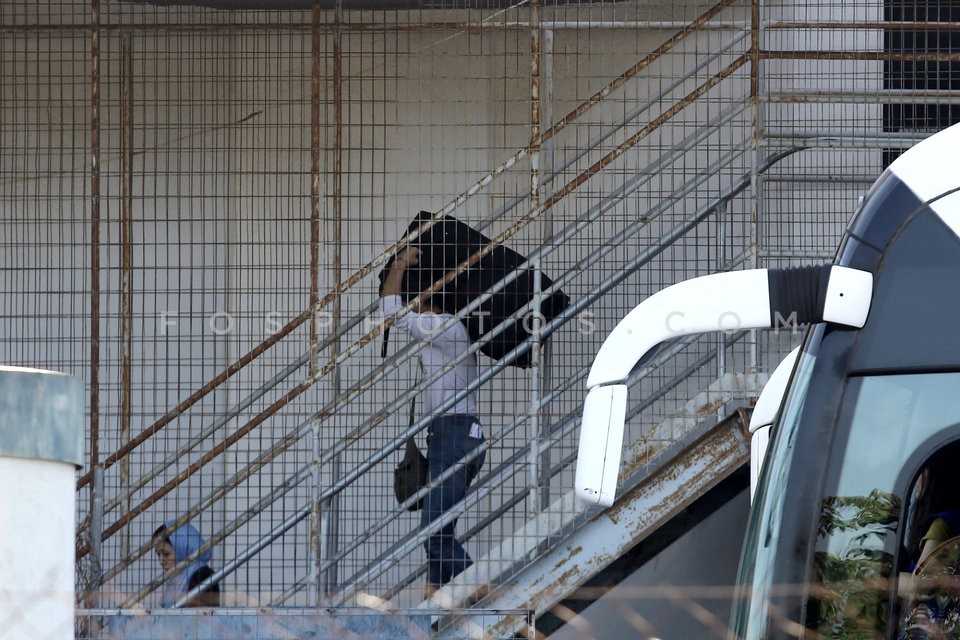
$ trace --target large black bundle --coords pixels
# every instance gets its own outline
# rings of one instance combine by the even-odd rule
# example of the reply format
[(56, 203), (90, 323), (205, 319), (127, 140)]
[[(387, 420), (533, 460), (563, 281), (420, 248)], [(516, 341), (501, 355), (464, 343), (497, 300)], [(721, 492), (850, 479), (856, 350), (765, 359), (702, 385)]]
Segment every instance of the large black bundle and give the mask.
[[(476, 342), (534, 298), (534, 272), (528, 265), (520, 266), (526, 261), (522, 255), (503, 245), (498, 246), (431, 296), (430, 303), (440, 307), (448, 313), (455, 314), (512, 272), (520, 270), (520, 275), (467, 315), (465, 323), (472, 340)], [(451, 216), (444, 216), (409, 244), (421, 250), (419, 265), (405, 270), (402, 295), (405, 302), (414, 298), (490, 243), (489, 238)], [(481, 352), (495, 360), (501, 358), (529, 337), (535, 325), (532, 310), (528, 310), (520, 317), (515, 319), (503, 331), (481, 346)], [(539, 312), (545, 321), (552, 319), (569, 305), (569, 297), (557, 290), (542, 300)], [(433, 218), (432, 212), (421, 211), (407, 228), (407, 235), (416, 230), (422, 222)], [(529, 349), (511, 364), (522, 367), (529, 367), (531, 358)], [(379, 275), (381, 286), (393, 262), (392, 257)], [(541, 290), (548, 288), (553, 282), (541, 274)]]

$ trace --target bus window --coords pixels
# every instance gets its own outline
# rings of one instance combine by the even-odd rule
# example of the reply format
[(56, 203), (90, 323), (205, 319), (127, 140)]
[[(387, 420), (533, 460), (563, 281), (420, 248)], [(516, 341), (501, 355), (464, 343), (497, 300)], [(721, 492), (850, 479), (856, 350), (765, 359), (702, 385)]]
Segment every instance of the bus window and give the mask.
[[(818, 638), (887, 637), (898, 628), (894, 583), (899, 569), (909, 562), (900, 550), (917, 538), (908, 526), (901, 526), (901, 515), (909, 500), (910, 483), (901, 479), (918, 476), (918, 460), (929, 456), (930, 442), (942, 442), (959, 437), (957, 391), (960, 387), (960, 373), (923, 374), (852, 377), (843, 401), (821, 498), (805, 624)], [(907, 519), (920, 517), (919, 507), (914, 507), (912, 517), (907, 506)], [(933, 476), (928, 490), (933, 492)]]

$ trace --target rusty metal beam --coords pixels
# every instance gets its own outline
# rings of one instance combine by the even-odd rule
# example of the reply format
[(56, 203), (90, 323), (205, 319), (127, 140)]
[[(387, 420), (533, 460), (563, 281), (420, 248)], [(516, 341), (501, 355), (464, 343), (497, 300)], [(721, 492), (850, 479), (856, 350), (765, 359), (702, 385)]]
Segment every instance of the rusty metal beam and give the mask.
[(902, 53), (879, 51), (855, 51), (819, 50), (815, 51), (797, 50), (766, 50), (758, 53), (758, 57), (763, 60), (823, 60), (846, 61), (867, 61), (871, 62), (892, 61), (956, 62), (960, 62), (960, 53)]
[[(120, 226), (121, 248), (120, 295), (120, 350), (121, 354), (120, 371), (120, 425), (119, 442), (126, 442), (130, 439), (132, 412), (133, 326), (134, 313), (133, 238), (133, 82), (133, 57), (131, 35), (125, 34), (121, 41), (121, 214)], [(128, 458), (123, 458), (120, 467), (120, 490), (125, 490), (130, 484), (130, 467)], [(124, 555), (129, 552), (130, 535), (127, 531), (121, 539), (120, 552)], [(120, 504), (123, 511), (129, 510), (130, 502), (129, 496)]]
[[(99, 384), (100, 340), (100, 160), (101, 153), (100, 142), (100, 31), (98, 27), (100, 20), (100, 7), (99, 0), (91, 0), (91, 117), (90, 184), (91, 189), (90, 204), (91, 229), (90, 250), (90, 398), (90, 471), (87, 475), (92, 479), (92, 469), (100, 465), (99, 456), (99, 415), (100, 411)], [(91, 493), (91, 511), (95, 496)]]
[[(312, 31), (312, 23), (302, 21), (280, 22), (246, 22), (225, 21), (214, 24), (189, 22), (173, 24), (141, 23), (101, 23), (101, 32), (176, 33), (217, 33), (231, 32), (236, 34), (257, 33), (268, 31), (299, 33)], [(512, 21), (495, 20), (481, 21), (460, 21), (438, 20), (401, 23), (341, 22), (342, 32), (370, 32), (375, 33), (433, 31), (466, 31), (483, 30), (506, 31), (528, 31), (531, 23), (522, 20)], [(675, 21), (639, 20), (549, 20), (541, 22), (541, 27), (556, 30), (672, 30), (683, 27), (688, 23)], [(5, 25), (0, 28), (0, 33), (72, 33), (89, 31), (90, 26), (86, 24), (59, 23), (36, 25)], [(700, 29), (723, 30), (743, 29), (744, 24), (733, 21), (713, 21), (702, 24)], [(333, 31), (332, 27), (321, 28), (321, 34), (328, 34)]]
[[(174, 24), (140, 23), (100, 23), (99, 32), (182, 33), (261, 33), (266, 30), (309, 33), (314, 29), (311, 21), (244, 22), (224, 21), (215, 24), (186, 22)], [(525, 31), (530, 29), (529, 21), (460, 21), (439, 20), (386, 24), (343, 21), (340, 26), (343, 31), (360, 32), (410, 32), (421, 31), (516, 30)], [(796, 29), (864, 31), (960, 31), (960, 23), (929, 21), (854, 21), (850, 22), (812, 21), (775, 21), (767, 24), (766, 28), (772, 30), (792, 30)], [(596, 30), (635, 29), (664, 30), (684, 28), (688, 23), (637, 20), (607, 21), (576, 20), (570, 21), (543, 20), (540, 27), (556, 30)], [(83, 32), (93, 30), (90, 24), (59, 23), (36, 25), (5, 25), (0, 29), (0, 33), (18, 33)], [(728, 30), (744, 28), (745, 24), (732, 21), (713, 21), (708, 19), (700, 24), (698, 28)], [(332, 26), (320, 30), (323, 34), (332, 32)]]

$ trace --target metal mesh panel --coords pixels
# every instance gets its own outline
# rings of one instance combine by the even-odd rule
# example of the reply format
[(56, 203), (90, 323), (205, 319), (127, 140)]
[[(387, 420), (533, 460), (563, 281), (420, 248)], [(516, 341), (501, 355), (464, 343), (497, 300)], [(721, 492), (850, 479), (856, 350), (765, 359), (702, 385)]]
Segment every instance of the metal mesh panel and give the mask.
[[(639, 301), (674, 282), (716, 271), (829, 262), (860, 196), (898, 151), (958, 118), (957, 11), (947, 2), (684, 2), (450, 3), (359, 10), (349, 2), (288, 11), (101, 1), (6, 3), (0, 10), (0, 164), (1, 361), (65, 371), (85, 379), (89, 395), (88, 465), (78, 477), (78, 586), (116, 595), (106, 606), (157, 605), (161, 576), (149, 544), (153, 529), (171, 518), (194, 523), (211, 546), (227, 605), (315, 606), (353, 604), (363, 594), (406, 608), (420, 603), (424, 568), (418, 517), (397, 508), (389, 485), (408, 424), (407, 403), (424, 386), (415, 371), (416, 345), (394, 333), (382, 358), (377, 273), (417, 211), (445, 212), (522, 253), (569, 294), (573, 305), (557, 321), (533, 368), (523, 369), (481, 358), (477, 394), (490, 448), (457, 528), (478, 566), (498, 552), (493, 582), (506, 582), (555, 541), (557, 532), (524, 529), (571, 491), (585, 375), (605, 335)], [(770, 370), (801, 339), (798, 331), (743, 333), (732, 330), (674, 345), (633, 375), (627, 442), (639, 441), (725, 373)], [(502, 557), (503, 543), (525, 535), (518, 557)]]

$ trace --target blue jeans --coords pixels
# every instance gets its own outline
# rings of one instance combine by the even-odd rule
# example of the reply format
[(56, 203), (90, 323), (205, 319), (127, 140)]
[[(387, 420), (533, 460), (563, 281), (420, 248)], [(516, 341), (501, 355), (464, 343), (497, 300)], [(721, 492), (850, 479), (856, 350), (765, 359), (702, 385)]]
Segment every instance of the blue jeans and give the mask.
[[(472, 425), (479, 422), (474, 416), (463, 414), (441, 415), (433, 419), (428, 428), (427, 446), (428, 480), (432, 481), (477, 447), (483, 443), (483, 439), (468, 436)], [(428, 584), (436, 587), (445, 584), (472, 564), (470, 556), (455, 538), (455, 519), (427, 538), (424, 545), (428, 564)], [(455, 504), (463, 499), (471, 482), (479, 472), (485, 456), (483, 452), (456, 470), (425, 496), (421, 518), (421, 527), (425, 528), (432, 522), (438, 519)]]

